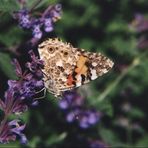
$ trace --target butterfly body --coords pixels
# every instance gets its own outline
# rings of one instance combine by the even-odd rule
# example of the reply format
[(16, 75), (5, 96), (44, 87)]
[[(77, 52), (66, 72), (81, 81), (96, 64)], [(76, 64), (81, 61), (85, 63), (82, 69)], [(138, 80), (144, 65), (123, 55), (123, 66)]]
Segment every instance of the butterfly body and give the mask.
[(113, 64), (113, 62), (104, 56), (102, 54), (98, 53), (87, 52), (83, 49), (74, 48), (71, 44), (65, 43), (56, 38), (54, 39), (49, 39), (45, 41), (39, 45), (39, 51), (40, 57), (44, 62), (44, 67), (43, 71), (44, 77), (45, 86), (48, 90), (50, 92), (56, 96), (58, 96), (62, 94), (62, 92), (78, 87), (91, 81), (102, 75), (107, 72), (112, 68)]

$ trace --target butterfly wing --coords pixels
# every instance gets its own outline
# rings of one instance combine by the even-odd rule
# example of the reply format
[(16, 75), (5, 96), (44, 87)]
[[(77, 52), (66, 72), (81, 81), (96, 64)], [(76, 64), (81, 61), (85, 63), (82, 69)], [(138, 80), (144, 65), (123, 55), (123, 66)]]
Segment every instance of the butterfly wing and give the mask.
[(82, 51), (79, 48), (80, 55), (75, 68), (68, 78), (68, 84), (71, 84), (72, 80), (76, 87), (78, 87), (91, 81), (106, 73), (112, 68), (113, 64), (113, 62), (111, 60), (99, 53), (86, 52)]
[(43, 68), (45, 86), (49, 91), (50, 92), (56, 96), (60, 95), (62, 93), (61, 92), (78, 87), (91, 81), (102, 75), (107, 72), (112, 68), (113, 64), (113, 62), (104, 56), (99, 53), (93, 53), (84, 51), (86, 50), (75, 48), (71, 45), (63, 42), (56, 38), (57, 39), (49, 39), (45, 41), (39, 45), (39, 51), (40, 57), (44, 62), (44, 70)]
[(73, 70), (76, 66), (77, 61), (79, 57), (80, 52), (76, 52), (75, 48), (74, 48), (69, 44), (64, 43), (58, 39), (56, 38), (54, 39), (49, 39), (40, 44), (38, 49), (39, 51), (40, 58), (44, 61), (44, 70), (43, 68), (45, 86), (48, 90), (48, 91), (57, 96), (61, 94), (62, 91), (65, 91), (74, 88), (75, 86), (74, 84), (68, 85), (67, 84), (67, 79), (69, 75), (73, 72)]

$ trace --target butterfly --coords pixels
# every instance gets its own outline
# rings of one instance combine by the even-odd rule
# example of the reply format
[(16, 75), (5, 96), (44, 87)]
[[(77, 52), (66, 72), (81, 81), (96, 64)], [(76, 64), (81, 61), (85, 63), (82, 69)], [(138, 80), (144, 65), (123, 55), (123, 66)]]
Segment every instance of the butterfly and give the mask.
[(44, 69), (42, 70), (44, 75), (44, 80), (45, 88), (56, 97), (61, 96), (63, 92), (67, 91), (80, 86), (89, 82), (106, 73), (112, 68), (114, 63), (111, 60), (104, 56), (100, 53), (95, 53), (86, 51), (83, 49), (78, 48), (74, 48), (70, 43), (65, 43), (60, 40), (61, 39), (55, 38), (53, 39), (49, 38), (40, 44), (38, 49), (40, 57), (44, 62)]

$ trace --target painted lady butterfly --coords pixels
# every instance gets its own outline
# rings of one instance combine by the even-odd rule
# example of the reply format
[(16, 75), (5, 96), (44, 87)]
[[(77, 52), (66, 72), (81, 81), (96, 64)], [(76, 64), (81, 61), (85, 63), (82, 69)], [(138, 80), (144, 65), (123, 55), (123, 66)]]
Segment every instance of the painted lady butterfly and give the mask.
[(39, 45), (39, 51), (40, 57), (44, 62), (44, 67), (43, 71), (44, 77), (45, 86), (48, 90), (51, 93), (56, 96), (56, 97), (61, 95), (64, 91), (72, 89), (80, 86), (89, 82), (106, 73), (113, 67), (113, 63), (111, 60), (99, 53), (86, 52), (84, 49), (74, 48), (71, 44), (67, 43), (64, 43), (60, 40), (56, 38), (54, 39), (49, 39), (43, 42)]

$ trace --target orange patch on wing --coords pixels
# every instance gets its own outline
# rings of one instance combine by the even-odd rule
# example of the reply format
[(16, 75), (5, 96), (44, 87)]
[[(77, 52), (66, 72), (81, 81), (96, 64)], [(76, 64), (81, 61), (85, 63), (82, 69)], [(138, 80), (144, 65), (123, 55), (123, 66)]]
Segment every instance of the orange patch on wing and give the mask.
[(69, 75), (67, 79), (67, 85), (69, 85), (69, 86), (73, 85), (74, 80), (72, 76), (73, 75)]
[(81, 55), (76, 65), (77, 67), (75, 70), (76, 73), (80, 75), (83, 74), (85, 75), (88, 69), (88, 68), (85, 64), (88, 59), (86, 57), (82, 56)]
[[(78, 75), (79, 75), (84, 74), (82, 75), (87, 75), (87, 72), (88, 68), (85, 64), (88, 59), (85, 57), (84, 56), (80, 56), (78, 62), (76, 63), (76, 67), (77, 67), (74, 71), (77, 75), (75, 76), (77, 79)], [(67, 79), (67, 85), (71, 86), (72, 84), (73, 86), (73, 82), (76, 82), (76, 79), (75, 81), (72, 75), (73, 74), (70, 74)]]

